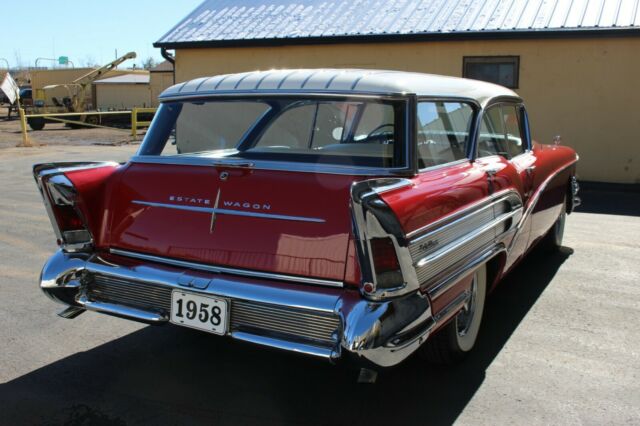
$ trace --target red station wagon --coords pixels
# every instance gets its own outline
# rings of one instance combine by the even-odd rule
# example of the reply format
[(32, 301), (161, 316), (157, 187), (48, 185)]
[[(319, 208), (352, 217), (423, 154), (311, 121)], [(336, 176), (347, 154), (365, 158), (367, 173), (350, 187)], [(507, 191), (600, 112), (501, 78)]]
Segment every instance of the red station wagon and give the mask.
[(349, 357), (360, 361), (366, 376), (378, 367), (395, 366), (416, 351), (432, 360), (449, 363), (459, 361), (475, 346), (487, 294), (532, 247), (541, 243), (552, 249), (561, 246), (565, 217), (577, 206), (576, 153), (566, 146), (533, 143), (523, 100), (511, 90), (492, 84), (459, 78), (391, 71), (318, 69), (253, 72), (203, 78), (177, 85), (162, 93), (161, 106), (137, 154), (126, 163), (64, 163), (35, 165), (34, 173), (61, 249), (44, 265), (40, 286), (49, 297), (68, 306), (60, 315), (71, 319), (88, 310), (152, 324), (171, 323), (237, 339), (332, 360)]

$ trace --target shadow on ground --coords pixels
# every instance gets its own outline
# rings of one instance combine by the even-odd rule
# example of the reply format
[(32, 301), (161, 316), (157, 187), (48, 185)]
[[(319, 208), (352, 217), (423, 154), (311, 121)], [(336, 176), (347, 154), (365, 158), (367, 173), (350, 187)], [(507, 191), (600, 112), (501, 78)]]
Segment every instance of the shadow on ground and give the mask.
[(636, 184), (606, 184), (591, 182), (586, 182), (581, 184), (580, 197), (583, 204), (576, 209), (577, 212), (586, 213), (604, 214), (634, 216), (640, 216), (640, 185)]
[(176, 327), (148, 327), (85, 352), (73, 355), (0, 386), (0, 410), (4, 424), (82, 425), (169, 424), (208, 424), (212, 425), (253, 424), (341, 424), (358, 425), (381, 424), (450, 424), (457, 418), (484, 380), (486, 370), (573, 250), (565, 248), (553, 255), (534, 251), (502, 284), (489, 300), (477, 349), (462, 366), (450, 369), (424, 365), (418, 357), (413, 357), (399, 367), (382, 372), (376, 385), (357, 385), (355, 371), (343, 365), (330, 366), (320, 362), (279, 352), (266, 351), (247, 345)]

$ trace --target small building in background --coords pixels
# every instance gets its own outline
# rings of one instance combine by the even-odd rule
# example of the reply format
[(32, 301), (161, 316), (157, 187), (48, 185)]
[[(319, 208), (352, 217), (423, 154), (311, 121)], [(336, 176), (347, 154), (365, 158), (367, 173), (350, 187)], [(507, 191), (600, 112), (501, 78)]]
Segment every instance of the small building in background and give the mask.
[(96, 103), (97, 109), (102, 111), (117, 110), (127, 110), (136, 107), (144, 108), (152, 106), (152, 100), (150, 82), (150, 73), (146, 72), (144, 73), (130, 73), (98, 80), (94, 82)]
[(531, 120), (534, 139), (550, 144), (555, 135), (562, 135), (563, 143), (573, 147), (580, 153), (579, 175), (582, 180), (624, 183), (640, 183), (640, 121), (637, 104), (640, 94), (640, 0), (479, 0), (455, 1), (411, 0), (308, 0), (304, 2), (285, 0), (207, 0), (155, 43), (156, 47), (175, 50), (176, 82), (182, 82), (198, 77), (274, 68), (373, 68), (423, 72), (486, 80), (512, 88), (525, 99)]
[(158, 98), (163, 91), (174, 84), (174, 68), (172, 64), (166, 60), (150, 70), (151, 107), (156, 107), (159, 105)]

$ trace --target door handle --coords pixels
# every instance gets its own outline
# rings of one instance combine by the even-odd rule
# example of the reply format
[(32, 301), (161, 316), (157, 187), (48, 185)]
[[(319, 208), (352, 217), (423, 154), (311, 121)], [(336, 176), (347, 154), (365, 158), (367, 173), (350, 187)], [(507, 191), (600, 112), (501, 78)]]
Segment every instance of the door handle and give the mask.
[(490, 178), (494, 177), (501, 169), (497, 167), (491, 167), (484, 170), (485, 172), (489, 177)]
[(484, 170), (487, 175), (488, 191), (490, 195), (494, 193), (495, 190), (494, 185), (494, 178), (497, 173), (501, 170), (501, 168), (493, 166), (494, 167), (489, 167), (485, 169)]
[(528, 176), (531, 177), (536, 168), (536, 166), (531, 166), (527, 168), (526, 167), (525, 171)]

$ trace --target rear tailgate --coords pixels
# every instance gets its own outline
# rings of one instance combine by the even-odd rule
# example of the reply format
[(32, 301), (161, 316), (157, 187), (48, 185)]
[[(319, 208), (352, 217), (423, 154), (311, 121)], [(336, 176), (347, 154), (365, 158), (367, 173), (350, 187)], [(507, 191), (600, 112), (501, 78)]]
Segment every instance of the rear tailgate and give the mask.
[(222, 167), (131, 163), (114, 184), (109, 209), (111, 213), (105, 243), (111, 248), (213, 265), (343, 281), (351, 226), (350, 193), (353, 176)]

